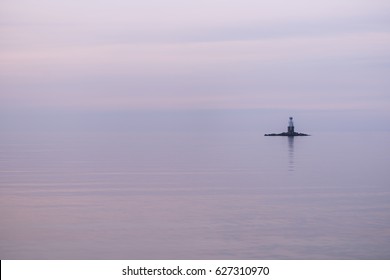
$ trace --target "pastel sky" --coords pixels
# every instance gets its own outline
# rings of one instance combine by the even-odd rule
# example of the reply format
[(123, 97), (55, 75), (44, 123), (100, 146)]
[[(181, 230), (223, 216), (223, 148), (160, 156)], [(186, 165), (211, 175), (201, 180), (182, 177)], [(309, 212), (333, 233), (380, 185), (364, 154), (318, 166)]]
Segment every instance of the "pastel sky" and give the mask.
[(385, 112), (390, 111), (390, 0), (298, 0), (294, 1), (230, 0), (54, 0), (2, 0), (0, 4), (0, 109), (13, 111), (33, 109), (91, 110), (174, 109), (248, 109), (341, 110), (371, 110)]

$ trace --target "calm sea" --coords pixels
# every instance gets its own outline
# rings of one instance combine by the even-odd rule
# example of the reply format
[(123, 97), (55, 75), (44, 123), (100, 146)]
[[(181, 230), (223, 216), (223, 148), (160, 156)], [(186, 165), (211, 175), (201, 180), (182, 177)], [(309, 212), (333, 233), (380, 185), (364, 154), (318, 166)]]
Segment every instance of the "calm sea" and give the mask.
[(165, 132), (147, 130), (129, 133), (42, 133), (38, 134), (4, 133), (0, 141), (0, 259), (390, 259), (390, 133), (316, 133), (309, 137), (263, 137), (264, 131), (210, 132), (197, 133), (187, 131)]

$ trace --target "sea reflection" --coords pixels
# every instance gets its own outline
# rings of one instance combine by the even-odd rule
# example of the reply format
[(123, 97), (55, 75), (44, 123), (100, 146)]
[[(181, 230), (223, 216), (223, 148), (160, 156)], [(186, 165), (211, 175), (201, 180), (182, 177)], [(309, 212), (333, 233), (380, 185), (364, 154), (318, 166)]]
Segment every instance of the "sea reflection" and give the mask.
[(288, 139), (288, 170), (292, 172), (295, 170), (294, 157), (294, 137), (287, 137)]
[(389, 259), (390, 197), (388, 173), (390, 133), (370, 135), (362, 134), (324, 134), (320, 137), (256, 137), (255, 132), (225, 133), (194, 133), (134, 132), (127, 134), (73, 134), (72, 138), (38, 137), (33, 142), (30, 137), (9, 136), (9, 141), (0, 138), (0, 153), (6, 161), (0, 160), (0, 259)]

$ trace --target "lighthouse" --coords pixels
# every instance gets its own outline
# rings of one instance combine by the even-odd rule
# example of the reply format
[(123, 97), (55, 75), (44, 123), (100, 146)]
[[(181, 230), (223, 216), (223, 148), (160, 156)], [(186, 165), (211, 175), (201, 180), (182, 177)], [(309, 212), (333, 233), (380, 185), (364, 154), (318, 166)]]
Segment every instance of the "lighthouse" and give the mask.
[(277, 133), (266, 134), (263, 136), (286, 136), (290, 137), (299, 136), (309, 136), (308, 134), (295, 132), (294, 128), (293, 117), (289, 117), (288, 129), (287, 132)]
[(291, 117), (289, 117), (288, 132), (288, 134), (293, 135), (294, 135), (294, 129), (293, 118)]

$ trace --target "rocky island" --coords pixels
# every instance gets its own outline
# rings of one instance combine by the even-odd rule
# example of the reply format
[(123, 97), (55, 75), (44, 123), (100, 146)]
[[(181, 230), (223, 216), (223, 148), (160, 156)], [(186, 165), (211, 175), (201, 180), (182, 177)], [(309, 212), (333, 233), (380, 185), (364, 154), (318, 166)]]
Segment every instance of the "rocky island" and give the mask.
[(266, 134), (263, 136), (286, 136), (290, 137), (299, 136), (310, 136), (310, 135), (303, 133), (299, 133), (294, 131), (294, 128), (293, 119), (291, 116), (289, 119), (288, 131), (286, 132), (278, 133), (280, 134), (274, 133), (270, 134)]

